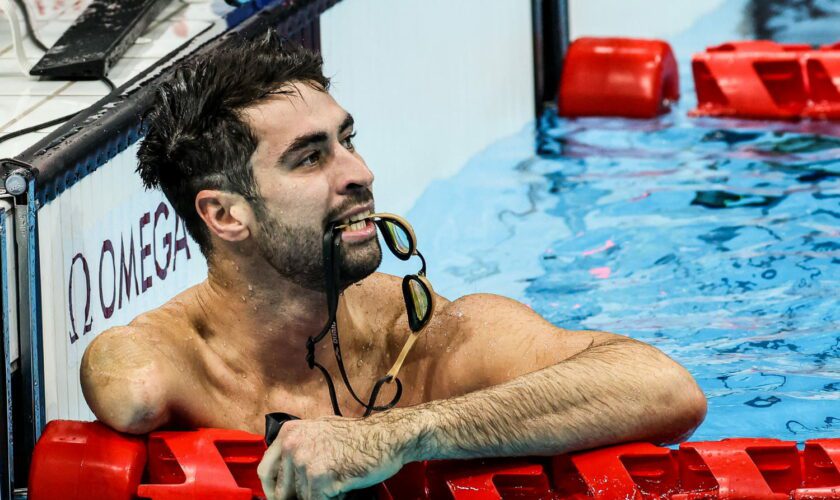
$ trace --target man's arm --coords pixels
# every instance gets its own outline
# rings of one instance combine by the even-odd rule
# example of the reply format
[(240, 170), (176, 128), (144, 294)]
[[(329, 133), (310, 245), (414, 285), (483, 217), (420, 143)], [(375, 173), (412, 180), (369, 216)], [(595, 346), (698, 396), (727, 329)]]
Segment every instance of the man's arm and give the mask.
[(167, 380), (174, 380), (170, 375), (169, 365), (145, 342), (143, 333), (134, 327), (119, 327), (106, 331), (93, 340), (86, 350), (81, 362), (81, 384), (86, 401), (99, 420), (118, 431), (139, 434), (147, 433), (166, 424), (170, 417), (168, 407)]
[[(426, 459), (555, 454), (633, 440), (672, 442), (685, 437), (703, 420), (706, 400), (689, 373), (655, 348), (627, 338), (600, 332), (576, 332), (559, 330), (522, 304), (497, 296), (483, 295), (462, 298), (438, 313), (444, 322), (431, 330), (428, 345), (441, 356), (426, 383), (440, 384), (436, 396), (461, 395), (408, 408), (399, 408), (361, 420), (331, 418), (287, 423), (261, 463), (260, 472), (268, 498), (290, 498), (293, 493), (305, 498), (334, 495), (347, 490), (369, 486), (395, 473), (404, 463)], [(456, 346), (440, 349), (446, 341)]]
[(467, 339), (429, 380), (446, 379), (447, 373), (458, 374), (462, 380), (472, 379), (487, 388), (454, 398), (434, 401), (413, 408), (399, 409), (371, 418), (387, 426), (400, 427), (416, 435), (406, 449), (410, 461), (437, 458), (463, 458), (562, 453), (622, 442), (639, 440), (660, 443), (672, 443), (687, 437), (703, 420), (706, 410), (705, 397), (688, 372), (654, 347), (625, 337), (601, 332), (577, 332), (560, 330), (517, 302), (497, 296), (482, 295), (465, 298), (453, 304), (464, 321), (458, 333)]

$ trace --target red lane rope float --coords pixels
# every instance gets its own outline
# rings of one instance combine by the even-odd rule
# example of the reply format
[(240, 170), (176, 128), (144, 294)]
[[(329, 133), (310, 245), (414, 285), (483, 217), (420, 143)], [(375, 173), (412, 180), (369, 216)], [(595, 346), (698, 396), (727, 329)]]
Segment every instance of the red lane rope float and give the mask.
[(792, 119), (804, 117), (823, 119), (840, 119), (840, 43), (814, 50), (807, 44), (781, 44), (769, 41), (737, 41), (715, 46), (693, 56), (692, 67), (698, 106), (691, 114), (695, 116), (725, 116), (751, 118)]
[(665, 41), (624, 38), (596, 38), (586, 37), (575, 40), (568, 49), (558, 89), (558, 113), (564, 116), (617, 116), (637, 118), (651, 118), (668, 111), (670, 104), (679, 100), (679, 78), (677, 64), (671, 48)]
[(147, 463), (147, 447), (145, 439), (118, 433), (99, 423), (68, 421), (49, 422), (35, 448), (31, 463), (28, 499), (80, 499), (84, 498), (119, 499), (133, 499)]
[[(499, 500), (504, 499), (699, 500), (734, 499), (778, 500), (815, 500), (840, 499), (840, 439), (811, 439), (800, 452), (794, 442), (761, 438), (684, 443), (676, 451), (646, 443), (632, 443), (558, 456), (459, 461), (435, 461), (407, 464), (399, 473), (378, 487), (378, 498), (388, 500)], [(264, 498), (256, 470), (266, 447), (262, 437), (238, 430), (208, 429), (156, 432), (144, 437), (126, 436), (95, 422), (50, 421), (35, 448), (30, 474), (29, 499), (168, 500), (180, 499), (249, 500)]]

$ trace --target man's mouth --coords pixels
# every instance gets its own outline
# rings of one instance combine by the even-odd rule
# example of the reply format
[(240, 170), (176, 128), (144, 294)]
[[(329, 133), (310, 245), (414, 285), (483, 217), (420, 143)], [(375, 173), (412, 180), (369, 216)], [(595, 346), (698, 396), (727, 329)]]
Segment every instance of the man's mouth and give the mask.
[(365, 220), (373, 213), (369, 210), (365, 210), (346, 219), (340, 222), (341, 225), (346, 225), (343, 231), (357, 231), (363, 229), (368, 221)]
[(341, 221), (339, 225), (344, 226), (341, 230), (341, 235), (342, 241), (349, 242), (358, 242), (367, 240), (375, 236), (376, 232), (375, 224), (369, 218), (372, 213), (370, 210), (365, 210)]

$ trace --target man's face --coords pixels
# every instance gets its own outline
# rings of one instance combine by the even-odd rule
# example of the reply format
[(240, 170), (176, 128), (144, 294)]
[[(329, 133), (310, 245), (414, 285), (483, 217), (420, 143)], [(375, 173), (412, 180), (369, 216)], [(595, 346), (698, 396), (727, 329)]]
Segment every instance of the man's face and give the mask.
[[(248, 109), (244, 115), (258, 138), (258, 145), (252, 157), (252, 165), (261, 203), (253, 204), (258, 227), (252, 229), (260, 253), (278, 272), (304, 287), (315, 290), (324, 290), (322, 237), (333, 222), (343, 222), (374, 210), (372, 190), (373, 175), (352, 145), (354, 130), (352, 117), (327, 93), (302, 83), (297, 83), (282, 90), (292, 90), (288, 95), (272, 95), (258, 105)], [(342, 231), (340, 268), (344, 285), (360, 280), (375, 271), (382, 259), (374, 223), (362, 223)]]

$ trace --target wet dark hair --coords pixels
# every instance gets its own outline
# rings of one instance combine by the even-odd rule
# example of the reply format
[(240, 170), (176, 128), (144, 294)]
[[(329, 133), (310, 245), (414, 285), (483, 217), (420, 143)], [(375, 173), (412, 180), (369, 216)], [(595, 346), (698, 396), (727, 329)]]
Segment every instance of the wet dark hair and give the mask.
[(205, 256), (209, 256), (211, 249), (210, 233), (195, 209), (195, 197), (202, 189), (215, 189), (241, 194), (253, 204), (261, 204), (249, 159), (257, 147), (257, 137), (243, 117), (243, 111), (271, 93), (282, 93), (293, 82), (302, 82), (324, 91), (329, 88), (329, 79), (323, 75), (321, 56), (270, 32), (257, 40), (233, 39), (218, 49), (190, 59), (175, 70), (173, 76), (165, 81), (156, 92), (155, 104), (144, 119), (145, 137), (138, 150), (138, 171), (146, 188), (160, 188), (184, 222), (186, 228)]

